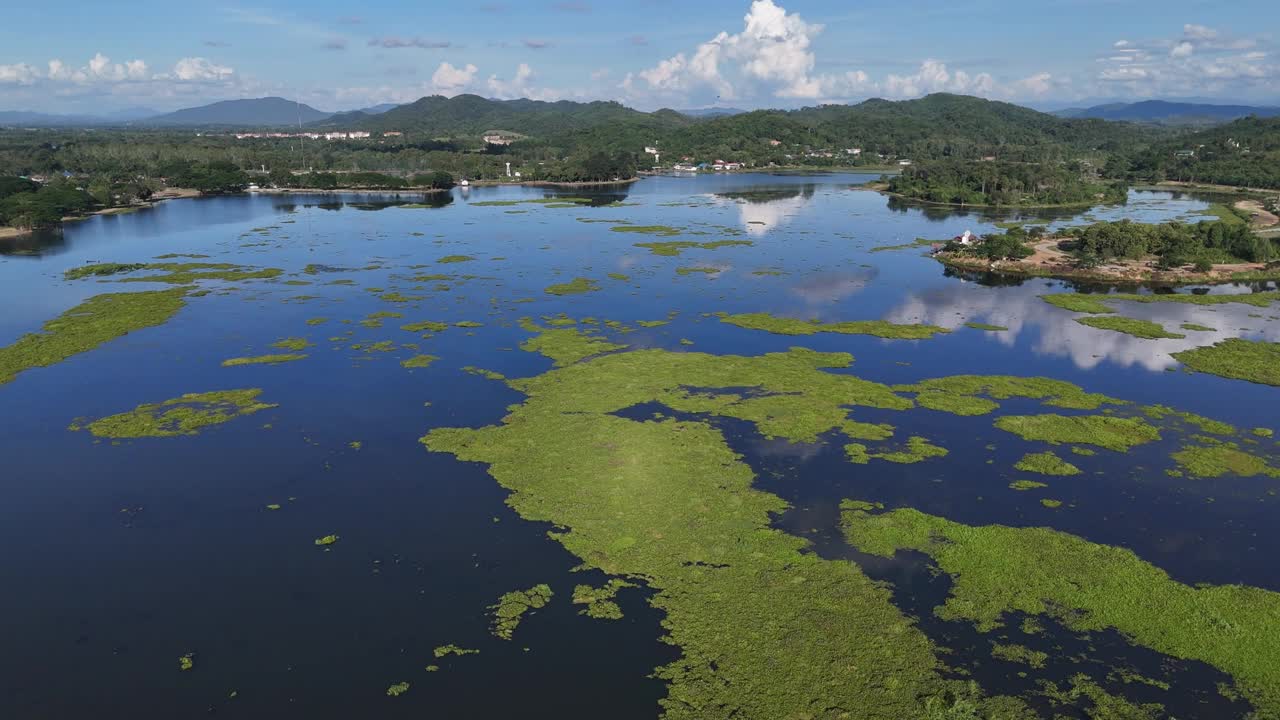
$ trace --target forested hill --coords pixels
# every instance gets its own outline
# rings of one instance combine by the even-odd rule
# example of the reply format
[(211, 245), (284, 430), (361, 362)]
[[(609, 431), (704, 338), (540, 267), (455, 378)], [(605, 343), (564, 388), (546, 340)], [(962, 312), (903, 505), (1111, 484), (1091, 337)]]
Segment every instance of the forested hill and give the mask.
[(647, 113), (628, 108), (618, 103), (601, 101), (586, 103), (568, 101), (546, 102), (525, 99), (502, 101), (464, 94), (450, 98), (431, 96), (389, 110), (379, 115), (357, 118), (359, 128), (375, 131), (397, 131), (449, 138), (497, 131), (544, 140), (583, 130), (595, 128), (614, 128), (621, 132), (637, 127), (652, 131), (661, 131), (689, 123), (693, 120), (670, 111)]
[(831, 105), (787, 111), (765, 110), (704, 119), (692, 118), (667, 109), (647, 114), (610, 101), (586, 103), (488, 100), (472, 95), (427, 97), (376, 116), (351, 116), (350, 123), (363, 129), (424, 134), (436, 137), (476, 136), (487, 131), (504, 131), (526, 137), (528, 142), (571, 151), (581, 149), (638, 152), (645, 146), (659, 146), (666, 158), (685, 156), (765, 163), (794, 164), (808, 152), (826, 150), (843, 154), (846, 148), (861, 148), (869, 159), (877, 152), (890, 157), (932, 159), (948, 157), (975, 159), (992, 155), (1016, 161), (1060, 160), (1149, 142), (1155, 130), (1091, 119), (1063, 119), (1011, 104), (965, 96), (936, 94), (914, 101), (869, 100), (857, 105)]
[(1134, 154), (1122, 154), (1114, 162), (1134, 177), (1144, 179), (1181, 181), (1267, 188), (1280, 188), (1280, 118), (1258, 118), (1250, 117), (1202, 131), (1164, 140)]
[(178, 111), (138, 121), (137, 125), (148, 126), (198, 127), (205, 126), (251, 127), (290, 126), (318, 121), (332, 115), (304, 104), (278, 97), (224, 101)]

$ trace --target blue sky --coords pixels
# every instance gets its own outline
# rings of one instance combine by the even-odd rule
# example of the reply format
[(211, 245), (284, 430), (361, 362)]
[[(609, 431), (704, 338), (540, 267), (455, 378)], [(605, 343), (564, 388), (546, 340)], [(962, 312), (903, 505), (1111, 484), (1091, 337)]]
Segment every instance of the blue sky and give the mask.
[(4, 10), (0, 37), (0, 110), (103, 112), (138, 106), (167, 110), (229, 98), (274, 95), (298, 98), (326, 111), (466, 92), (499, 98), (614, 99), (636, 107), (789, 107), (881, 97), (898, 99), (946, 90), (1046, 107), (1102, 98), (1192, 97), (1280, 104), (1280, 61), (1275, 51), (1280, 17), (1273, 0), (1021, 0), (927, 0), (556, 0), (364, 3), (332, 0), (179, 3), (138, 0), (127, 2), (14, 3)]

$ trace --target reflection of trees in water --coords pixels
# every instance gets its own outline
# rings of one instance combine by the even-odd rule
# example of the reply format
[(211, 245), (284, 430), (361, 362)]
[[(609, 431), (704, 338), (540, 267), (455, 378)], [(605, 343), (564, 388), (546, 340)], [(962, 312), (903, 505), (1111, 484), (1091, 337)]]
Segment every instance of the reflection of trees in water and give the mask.
[[(376, 211), (409, 205), (417, 207), (442, 208), (451, 205), (454, 200), (453, 194), (448, 192), (418, 194), (402, 193), (386, 196), (356, 196), (356, 199), (345, 199), (339, 196), (327, 196), (321, 202), (303, 202), (303, 207), (329, 211), (337, 211), (346, 208), (365, 211)], [(297, 207), (296, 203), (287, 206), (291, 208)]]
[[(969, 207), (933, 204), (895, 196), (887, 196), (887, 207), (890, 211), (902, 214), (917, 210), (926, 221), (937, 222), (958, 218), (972, 218), (977, 222), (992, 224), (1015, 221), (1039, 224), (1045, 224), (1074, 219), (1092, 211), (1094, 208), (1086, 206), (1070, 208), (1021, 208)], [(1117, 208), (1121, 205), (1107, 205), (1111, 209)]]
[(61, 228), (52, 228), (39, 230), (0, 241), (0, 255), (16, 257), (39, 257), (60, 254), (68, 250), (69, 246)]
[(795, 198), (810, 199), (815, 193), (817, 186), (814, 182), (794, 185), (763, 187), (757, 187), (714, 193), (717, 198), (757, 204), (765, 204)]

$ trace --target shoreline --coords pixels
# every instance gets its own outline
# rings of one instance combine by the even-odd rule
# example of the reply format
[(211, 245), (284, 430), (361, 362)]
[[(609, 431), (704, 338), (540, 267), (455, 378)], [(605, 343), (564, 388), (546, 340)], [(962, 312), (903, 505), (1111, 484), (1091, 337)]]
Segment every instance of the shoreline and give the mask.
[(986, 272), (1020, 277), (1077, 280), (1115, 284), (1208, 285), (1247, 281), (1280, 280), (1280, 267), (1269, 269), (1266, 263), (1247, 263), (1217, 264), (1208, 272), (1197, 272), (1186, 267), (1165, 270), (1154, 267), (1154, 258), (1109, 263), (1095, 268), (1077, 268), (1069, 255), (1057, 248), (1061, 238), (1051, 238), (1032, 244), (1035, 254), (1026, 259), (993, 261), (987, 259), (940, 252), (933, 253), (931, 257), (946, 267), (971, 272)]
[(1013, 212), (1031, 210), (1079, 209), (1099, 207), (1113, 207), (1124, 203), (1109, 203), (1101, 201), (1096, 201), (1081, 203), (1059, 204), (1009, 205), (969, 204), (949, 203), (925, 200), (889, 191), (887, 188), (874, 188), (868, 183), (867, 189), (874, 189), (883, 195), (900, 199), (906, 201), (936, 207), (943, 207), (964, 210), (999, 210)]

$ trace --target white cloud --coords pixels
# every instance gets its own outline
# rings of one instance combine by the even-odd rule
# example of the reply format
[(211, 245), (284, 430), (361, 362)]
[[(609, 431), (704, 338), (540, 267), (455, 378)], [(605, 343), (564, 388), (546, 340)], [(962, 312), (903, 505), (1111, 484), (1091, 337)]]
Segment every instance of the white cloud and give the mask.
[(186, 82), (200, 82), (223, 81), (231, 78), (235, 73), (232, 68), (216, 64), (202, 57), (187, 57), (179, 60), (174, 66), (172, 73), (172, 78)]
[(806, 101), (840, 101), (877, 94), (893, 97), (913, 97), (932, 92), (951, 92), (1004, 97), (1019, 93), (1042, 94), (1050, 78), (1043, 73), (1002, 88), (990, 74), (951, 70), (943, 61), (927, 59), (913, 75), (891, 74), (879, 83), (860, 69), (839, 74), (815, 73), (817, 62), (812, 46), (824, 26), (808, 22), (771, 0), (753, 0), (744, 19), (743, 31), (734, 35), (724, 31), (698, 46), (692, 54), (678, 53), (652, 67), (626, 76), (620, 86), (631, 101), (654, 103), (670, 101), (696, 103), (756, 98), (761, 96)]
[(30, 65), (23, 63), (8, 65), (0, 65), (0, 85), (4, 84), (21, 85), (33, 85), (40, 75), (38, 69)]
[(472, 84), (478, 71), (477, 67), (471, 63), (461, 67), (456, 67), (448, 62), (442, 62), (432, 76), (431, 83), (433, 89), (437, 92), (443, 94), (459, 94)]
[(1208, 88), (1213, 92), (1243, 95), (1269, 95), (1280, 89), (1280, 66), (1268, 60), (1268, 53), (1256, 49), (1260, 43), (1257, 38), (1235, 37), (1211, 27), (1187, 23), (1179, 37), (1136, 41), (1119, 41), (1114, 46), (1121, 49), (1099, 59), (1101, 67), (1096, 76), (1097, 82), (1111, 86), (1096, 89), (1101, 94), (1113, 94), (1118, 84), (1125, 93), (1137, 96), (1204, 94)]
[(984, 73), (972, 76), (963, 71), (951, 72), (945, 63), (932, 59), (926, 59), (915, 74), (907, 76), (889, 75), (885, 83), (886, 94), (896, 97), (913, 97), (936, 92), (946, 92), (982, 95), (990, 95), (994, 89), (995, 83), (991, 75)]

